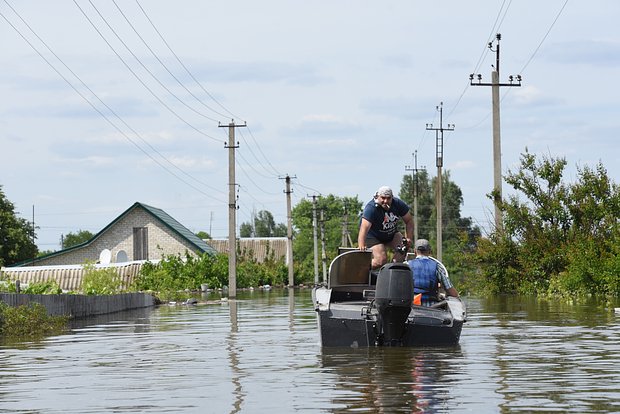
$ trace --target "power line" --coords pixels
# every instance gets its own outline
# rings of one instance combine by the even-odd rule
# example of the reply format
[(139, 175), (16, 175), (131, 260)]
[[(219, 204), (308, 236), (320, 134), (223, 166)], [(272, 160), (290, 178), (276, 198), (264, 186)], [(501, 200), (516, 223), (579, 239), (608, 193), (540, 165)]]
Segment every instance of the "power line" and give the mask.
[[(240, 163), (236, 162), (237, 165), (242, 171), (248, 180), (259, 190), (265, 194), (270, 195), (277, 195), (277, 193), (273, 193), (265, 191), (265, 190), (255, 182), (243, 167)], [(239, 153), (236, 154), (240, 155)]]
[(275, 177), (273, 175), (269, 176), (266, 175), (257, 170), (251, 163), (249, 163), (247, 159), (239, 152), (239, 155), (242, 160), (247, 164), (249, 168), (253, 170), (256, 174), (264, 178), (267, 178), (270, 179)]
[(261, 148), (258, 144), (251, 129), (248, 126), (248, 133), (249, 131), (251, 137), (259, 151), (268, 164), (278, 177), (282, 175), (271, 163), (270, 160), (266, 157)]
[[(228, 116), (221, 113), (212, 108), (208, 105), (201, 99), (197, 96), (188, 88), (178, 78), (159, 57), (140, 34), (136, 28), (118, 5), (116, 0), (112, 0), (116, 8), (136, 35), (150, 52), (153, 56), (161, 65), (176, 82), (183, 88), (194, 98), (206, 108), (220, 116), (228, 118)], [(214, 118), (206, 117), (211, 120), (216, 121)], [(201, 114), (202, 116), (206, 116)]]
[(549, 28), (539, 43), (535, 50), (530, 57), (521, 70), (520, 73), (524, 73), (525, 70), (530, 63), (532, 61), (544, 42), (557, 22), (560, 16), (564, 10), (569, 0), (565, 0), (565, 1)]
[[(113, 3), (134, 32), (155, 58), (174, 79), (181, 86), (194, 98), (208, 109), (221, 116), (227, 116), (213, 109), (198, 97), (179, 80), (153, 50), (120, 8), (115, 0), (113, 0)], [(195, 81), (207, 95), (211, 97), (215, 102), (219, 104), (211, 95), (195, 78), (174, 52), (168, 43), (163, 37), (160, 32), (154, 24), (138, 1), (135, 0), (142, 12), (162, 41), (181, 65)], [(275, 176), (278, 176), (279, 174), (262, 151), (251, 131), (249, 131), (255, 145), (258, 149), (263, 157), (276, 173)], [(240, 130), (241, 137), (246, 144), (248, 149), (260, 165), (267, 170), (260, 161), (243, 135)], [(125, 43), (120, 38), (117, 34), (106, 21), (106, 23), (123, 44), (145, 69), (157, 80), (154, 76), (129, 49)], [(93, 5), (104, 21), (106, 20)], [(171, 94), (173, 93), (166, 88)], [(89, 0), (91, 4), (93, 2)]]
[[(243, 117), (237, 116), (226, 108), (207, 91), (204, 87), (195, 77), (192, 73), (180, 59), (174, 51), (150, 18), (138, 0), (135, 0), (138, 6), (144, 15), (160, 38), (165, 45), (175, 58), (179, 64), (183, 67), (186, 72), (203, 91), (217, 104), (229, 114), (234, 118), (243, 119)], [(220, 113), (213, 110), (215, 112), (221, 115)]]
[[(562, 14), (569, 0), (565, 0), (564, 4), (562, 6), (556, 15), (553, 21), (547, 30), (545, 34), (530, 57), (519, 72), (521, 74), (525, 73), (525, 69), (527, 68), (538, 52)], [(487, 113), (487, 115), (479, 121), (479, 122), (472, 126), (466, 127), (463, 129), (469, 129), (476, 128), (484, 122), (492, 115), (492, 111)], [(510, 88), (505, 91), (500, 100), (500, 102), (503, 102), (505, 98), (510, 92), (512, 88)], [(470, 85), (469, 83), (457, 101), (457, 106), (465, 92)], [(455, 106), (450, 113), (452, 113), (456, 107), (456, 104)], [(485, 49), (488, 53), (488, 49), (486, 46)], [(504, 18), (506, 15), (504, 13)], [(478, 71), (476, 70), (474, 73)], [(502, 20), (503, 23), (503, 17)]]
[[(500, 21), (501, 15), (507, 0), (504, 0), (496, 16), (495, 21), (487, 38), (487, 42), (491, 40), (494, 34), (499, 32), (501, 25), (507, 14), (509, 8), (513, 0), (511, 0), (505, 10), (503, 16)], [(480, 65), (482, 64), (483, 59), (488, 53), (488, 49), (485, 44), (482, 50), (477, 62), (472, 73), (478, 73)], [(449, 118), (456, 109), (460, 103), (463, 97), (470, 86), (467, 82), (457, 101), (452, 107), (447, 116)], [(500, 22), (498, 25), (498, 20)]]
[(273, 166), (267, 157), (263, 153), (261, 148), (258, 144), (253, 134), (248, 127), (248, 131), (253, 142), (256, 147), (262, 156), (266, 161), (273, 171), (272, 173), (257, 156), (255, 152), (251, 148), (251, 147), (243, 134), (240, 135), (248, 147), (248, 149), (254, 158), (257, 162), (265, 171), (270, 177), (277, 177), (281, 175)]
[(101, 32), (90, 18), (79, 5), (76, 0), (72, 0), (89, 23), (117, 57), (136, 79), (157, 101), (182, 122), (200, 134), (210, 139), (222, 143), (226, 142), (213, 137), (196, 127), (181, 116), (160, 98), (135, 72), (121, 56)]
[[(211, 197), (212, 195), (206, 193), (173, 172), (145, 150), (130, 137), (121, 129), (89, 99), (71, 83), (72, 82), (57, 69), (32, 43), (1, 11), (0, 15), (33, 50), (88, 104), (114, 128), (139, 150), (170, 174), (179, 180), (200, 193)], [(71, 70), (57, 54), (53, 51), (15, 10), (6, 0), (5, 2), (39, 40), (69, 71), (74, 76), (79, 80), (86, 89), (95, 97), (114, 115), (122, 122), (144, 142), (146, 142), (140, 135), (127, 124), (107, 105), (87, 86), (75, 72)], [(178, 167), (172, 163), (160, 153), (155, 150), (163, 159), (174, 166), (178, 169)], [(212, 187), (214, 191), (220, 191)]]
[(313, 188), (303, 185), (297, 180), (297, 185), (301, 187), (311, 191), (315, 193), (317, 196), (321, 196), (321, 192)]
[[(118, 40), (148, 74), (164, 89), (184, 106), (196, 114), (214, 122), (218, 122), (218, 120), (213, 118), (198, 111), (189, 105), (181, 99), (165, 85), (153, 73), (132, 50), (116, 31), (93, 3), (92, 0), (89, 0), (89, 2), (98, 15)], [(167, 69), (156, 55), (153, 56)], [(142, 37), (136, 32), (137, 36), (143, 41)], [(178, 80), (173, 74), (169, 72), (174, 79)], [(151, 49), (145, 44), (147, 48), (153, 53)], [(120, 12), (124, 17), (125, 15)], [(133, 27), (130, 22), (130, 26)]]

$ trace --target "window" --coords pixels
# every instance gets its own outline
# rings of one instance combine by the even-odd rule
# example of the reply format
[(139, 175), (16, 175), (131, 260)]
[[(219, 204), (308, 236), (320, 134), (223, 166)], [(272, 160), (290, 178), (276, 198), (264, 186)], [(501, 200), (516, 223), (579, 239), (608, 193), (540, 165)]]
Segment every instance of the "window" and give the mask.
[(148, 227), (133, 227), (133, 260), (148, 260)]

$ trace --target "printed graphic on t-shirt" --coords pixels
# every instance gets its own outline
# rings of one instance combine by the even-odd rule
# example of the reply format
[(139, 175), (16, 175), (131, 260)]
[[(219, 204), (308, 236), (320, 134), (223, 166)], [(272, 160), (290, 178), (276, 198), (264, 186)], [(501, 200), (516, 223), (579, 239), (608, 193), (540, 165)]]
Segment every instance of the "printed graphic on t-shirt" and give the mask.
[(385, 212), (382, 227), (382, 231), (387, 233), (391, 233), (396, 227), (397, 222), (399, 218), (398, 216), (391, 212)]

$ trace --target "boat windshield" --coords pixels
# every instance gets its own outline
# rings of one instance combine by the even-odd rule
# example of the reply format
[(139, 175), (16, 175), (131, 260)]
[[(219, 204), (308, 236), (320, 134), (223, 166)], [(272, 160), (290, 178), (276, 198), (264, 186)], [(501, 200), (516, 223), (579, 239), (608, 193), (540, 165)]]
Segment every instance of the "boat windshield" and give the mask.
[(332, 262), (329, 269), (329, 276), (328, 287), (331, 288), (346, 285), (370, 285), (370, 276), (372, 253), (368, 251), (350, 250), (336, 257)]

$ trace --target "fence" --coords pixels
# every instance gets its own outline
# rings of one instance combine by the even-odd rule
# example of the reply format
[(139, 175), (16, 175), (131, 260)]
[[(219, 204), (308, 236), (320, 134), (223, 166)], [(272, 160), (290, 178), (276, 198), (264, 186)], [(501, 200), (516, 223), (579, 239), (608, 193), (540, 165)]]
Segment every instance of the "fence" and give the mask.
[[(55, 266), (38, 266), (14, 267), (1, 267), (0, 272), (3, 279), (8, 279), (11, 283), (19, 280), (21, 285), (36, 283), (41, 283), (53, 280), (58, 284), (63, 291), (80, 291), (82, 284), (82, 280), (85, 272), (84, 265), (59, 265)], [(121, 279), (121, 288), (126, 289), (130, 286), (140, 271), (145, 261), (134, 261), (125, 263), (97, 264), (94, 265), (95, 269), (114, 267)]]
[(48, 315), (64, 315), (73, 318), (82, 318), (108, 314), (118, 312), (155, 306), (155, 299), (152, 295), (143, 293), (128, 293), (112, 295), (50, 295), (28, 294), (16, 294), (0, 293), (0, 301), (12, 307), (34, 303), (40, 303), (45, 307)]

